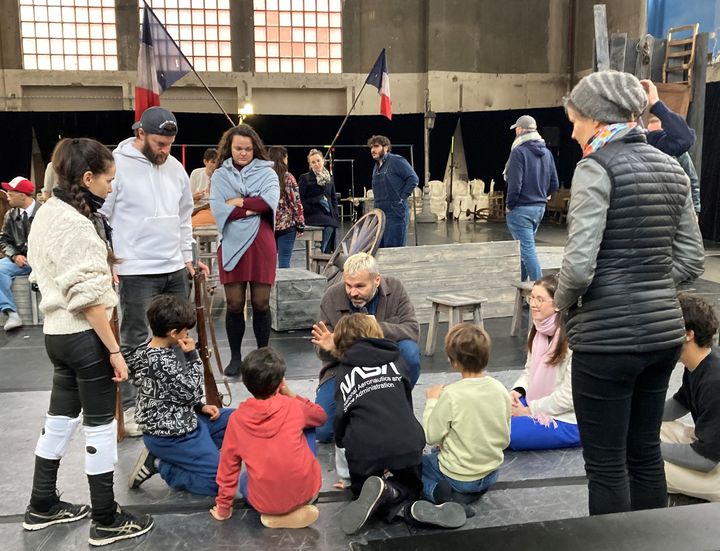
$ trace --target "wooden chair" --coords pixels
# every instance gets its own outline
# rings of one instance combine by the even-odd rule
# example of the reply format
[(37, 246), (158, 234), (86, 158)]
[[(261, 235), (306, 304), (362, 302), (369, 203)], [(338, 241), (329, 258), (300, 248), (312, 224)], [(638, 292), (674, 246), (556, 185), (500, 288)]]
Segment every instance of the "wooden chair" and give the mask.
[(449, 293), (438, 295), (428, 296), (426, 299), (432, 303), (432, 311), (425, 348), (425, 355), (430, 356), (434, 354), (436, 342), (436, 336), (440, 313), (445, 311), (448, 316), (448, 329), (454, 325), (463, 321), (463, 318), (466, 313), (472, 313), (473, 317), (473, 322), (481, 327), (484, 327), (481, 307), (488, 299), (483, 296), (477, 296), (462, 294)]

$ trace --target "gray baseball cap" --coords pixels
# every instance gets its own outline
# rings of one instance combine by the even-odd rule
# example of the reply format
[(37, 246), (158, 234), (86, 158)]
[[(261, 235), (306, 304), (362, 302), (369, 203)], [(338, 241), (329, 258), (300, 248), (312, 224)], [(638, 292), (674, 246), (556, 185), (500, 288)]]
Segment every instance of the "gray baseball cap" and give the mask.
[(510, 129), (521, 128), (525, 130), (537, 130), (537, 124), (534, 118), (528, 115), (522, 115), (517, 119), (516, 123), (511, 126)]
[(140, 120), (132, 125), (133, 131), (141, 128), (148, 134), (153, 134), (165, 136), (175, 136), (178, 131), (177, 121), (173, 113), (168, 110), (158, 106), (147, 108), (143, 113)]

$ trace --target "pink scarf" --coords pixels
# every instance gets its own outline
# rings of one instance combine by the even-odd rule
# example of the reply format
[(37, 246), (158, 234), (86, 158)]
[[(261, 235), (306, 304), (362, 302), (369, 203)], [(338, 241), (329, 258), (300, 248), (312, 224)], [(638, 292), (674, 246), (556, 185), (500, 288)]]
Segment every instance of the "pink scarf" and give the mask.
[[(526, 397), (528, 403), (549, 395), (554, 391), (557, 377), (556, 368), (547, 362), (555, 352), (559, 335), (557, 328), (557, 312), (549, 317), (541, 321), (533, 321), (536, 331), (537, 331), (532, 344), (528, 386)], [(547, 426), (553, 421), (551, 417), (539, 413), (532, 416), (540, 423)]]

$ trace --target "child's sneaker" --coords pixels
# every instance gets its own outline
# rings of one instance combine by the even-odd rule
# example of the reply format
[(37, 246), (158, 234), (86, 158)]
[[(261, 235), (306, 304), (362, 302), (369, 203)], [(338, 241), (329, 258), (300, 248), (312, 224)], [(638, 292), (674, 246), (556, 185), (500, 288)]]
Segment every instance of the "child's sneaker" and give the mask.
[(364, 483), (359, 497), (354, 501), (347, 505), (343, 511), (341, 521), (341, 526), (344, 533), (348, 535), (354, 534), (363, 526), (370, 516), (384, 504), (392, 499), (394, 491), (382, 478), (375, 476), (371, 476)]
[(110, 525), (103, 525), (93, 521), (90, 529), (89, 544), (95, 546), (101, 546), (110, 544), (118, 541), (137, 537), (148, 532), (152, 529), (154, 522), (152, 517), (148, 515), (135, 516), (125, 512), (118, 506), (116, 515), (113, 521)]
[(447, 502), (440, 505), (435, 505), (427, 501), (415, 501), (407, 510), (411, 519), (416, 522), (444, 528), (458, 528), (464, 525), (467, 519), (465, 511), (461, 504), (453, 502)]
[(275, 515), (261, 514), (260, 519), (262, 524), (268, 528), (290, 528), (295, 529), (308, 527), (318, 519), (319, 515), (319, 511), (317, 507), (313, 505), (305, 505), (293, 511), (284, 515)]
[(77, 505), (61, 501), (57, 501), (47, 512), (42, 512), (35, 510), (31, 505), (27, 506), (22, 525), (25, 530), (33, 531), (43, 529), (52, 525), (66, 523), (74, 522), (86, 517), (90, 511), (89, 505)]
[(130, 489), (136, 489), (147, 480), (159, 472), (155, 465), (155, 456), (149, 453), (148, 448), (143, 448), (138, 458), (134, 467), (129, 476), (128, 483)]

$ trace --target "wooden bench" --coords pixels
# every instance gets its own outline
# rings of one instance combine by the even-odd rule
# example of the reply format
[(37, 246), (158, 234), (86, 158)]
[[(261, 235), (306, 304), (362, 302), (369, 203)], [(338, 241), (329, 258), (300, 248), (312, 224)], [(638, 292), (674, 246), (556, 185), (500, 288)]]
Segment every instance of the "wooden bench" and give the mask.
[(11, 289), (18, 310), (18, 314), (22, 320), (24, 325), (42, 325), (43, 321), (43, 316), (39, 309), (40, 295), (39, 291), (33, 288), (29, 281), (28, 276), (19, 276), (14, 279)]
[(447, 313), (448, 319), (448, 329), (454, 325), (463, 321), (464, 314), (472, 313), (473, 317), (473, 322), (481, 327), (484, 327), (481, 305), (489, 299), (483, 296), (451, 293), (446, 294), (428, 296), (427, 300), (431, 302), (432, 306), (432, 311), (425, 348), (425, 355), (430, 356), (434, 354), (436, 343), (436, 336), (439, 319), (441, 313)]
[[(306, 258), (306, 269), (316, 273), (320, 273), (325, 264), (318, 261), (323, 256), (321, 252), (322, 238), (323, 228), (318, 226), (306, 226), (302, 235), (297, 235), (296, 240), (305, 242)], [(328, 261), (325, 258), (325, 263)]]

